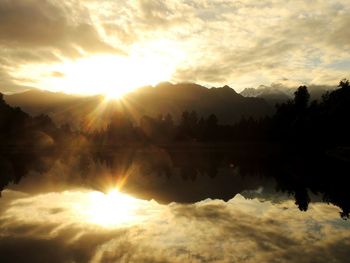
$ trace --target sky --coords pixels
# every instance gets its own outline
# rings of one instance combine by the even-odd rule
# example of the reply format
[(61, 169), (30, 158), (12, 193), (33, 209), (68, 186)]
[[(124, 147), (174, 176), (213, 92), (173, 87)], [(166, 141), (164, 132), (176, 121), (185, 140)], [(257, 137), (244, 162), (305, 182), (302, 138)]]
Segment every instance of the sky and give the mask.
[(114, 0), (0, 0), (0, 91), (9, 93), (22, 91), (31, 88), (36, 88), (82, 94), (92, 94), (103, 93), (114, 97), (144, 85), (154, 85), (161, 81), (182, 82), (195, 82), (209, 87), (229, 85), (239, 92), (245, 88), (278, 83), (289, 87), (303, 84), (312, 85), (336, 85), (341, 78), (349, 77), (350, 61), (350, 5), (348, 0), (289, 0), (282, 1), (272, 0), (262, 1), (244, 0), (240, 1), (216, 0), (142, 0), (136, 1)]

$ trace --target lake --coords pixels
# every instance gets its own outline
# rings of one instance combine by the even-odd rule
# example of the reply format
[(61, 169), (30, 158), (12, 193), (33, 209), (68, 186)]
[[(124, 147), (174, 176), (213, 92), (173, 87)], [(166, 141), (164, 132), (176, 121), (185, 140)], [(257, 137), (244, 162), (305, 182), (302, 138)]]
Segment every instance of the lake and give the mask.
[(189, 146), (165, 147), (149, 146), (141, 148), (116, 149), (90, 154), (78, 153), (52, 157), (43, 155), (34, 160), (32, 154), (14, 152), (0, 158), (2, 195), (0, 199), (0, 246), (1, 262), (297, 262), (347, 262), (350, 255), (349, 190), (349, 163), (331, 153), (320, 153), (304, 150), (281, 151), (246, 145), (237, 147), (221, 147)]

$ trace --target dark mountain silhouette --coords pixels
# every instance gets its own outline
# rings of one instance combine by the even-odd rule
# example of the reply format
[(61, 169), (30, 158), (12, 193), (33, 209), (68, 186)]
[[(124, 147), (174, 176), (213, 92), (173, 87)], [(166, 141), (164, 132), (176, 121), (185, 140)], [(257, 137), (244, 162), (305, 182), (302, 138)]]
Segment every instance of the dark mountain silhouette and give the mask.
[(67, 94), (59, 92), (55, 92), (33, 89), (24, 92), (10, 95), (5, 95), (4, 98), (8, 104), (15, 107), (19, 107), (32, 116), (43, 114), (50, 116), (56, 123), (60, 125), (68, 122), (73, 128), (79, 128), (80, 123), (88, 113), (93, 111), (98, 103), (103, 100), (102, 96), (93, 96), (87, 97)]
[(124, 96), (122, 100), (118, 102), (112, 101), (100, 107), (99, 106), (103, 100), (102, 96), (81, 97), (77, 96), (38, 90), (31, 90), (23, 93), (4, 96), (6, 101), (12, 106), (18, 106), (32, 115), (42, 114), (40, 113), (48, 114), (57, 124), (69, 123), (72, 127), (76, 127), (87, 119), (98, 109), (102, 119), (109, 119), (115, 110), (121, 111), (125, 111), (134, 117), (134, 121), (138, 122), (143, 115), (154, 117), (168, 113), (175, 117), (174, 121), (178, 121), (183, 111), (190, 109), (197, 111), (200, 116), (208, 116), (214, 113), (223, 123), (231, 124), (236, 122), (243, 116), (259, 118), (272, 113), (274, 109), (261, 98), (246, 98), (236, 92), (231, 88), (227, 86), (209, 89), (199, 85), (191, 83), (176, 84), (166, 83), (160, 83), (154, 87), (150, 86), (143, 87)]
[(127, 96), (128, 101), (133, 105), (138, 106), (139, 110), (143, 115), (156, 116), (160, 113), (169, 113), (175, 116), (181, 116), (182, 112), (189, 109), (196, 111), (200, 115), (207, 117), (211, 114), (215, 114), (220, 119), (222, 124), (229, 123), (234, 123), (243, 116), (261, 117), (271, 113), (273, 110), (264, 100), (257, 98), (245, 98), (241, 95), (237, 93), (231, 88), (227, 86), (208, 89), (199, 85), (191, 83), (178, 84), (162, 83), (154, 87), (145, 87)]

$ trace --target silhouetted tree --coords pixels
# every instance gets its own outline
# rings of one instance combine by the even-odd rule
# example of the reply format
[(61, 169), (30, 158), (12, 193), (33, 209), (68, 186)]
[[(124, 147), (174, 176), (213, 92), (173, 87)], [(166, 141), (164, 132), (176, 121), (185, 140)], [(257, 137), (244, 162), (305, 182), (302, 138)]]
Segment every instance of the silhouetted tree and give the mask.
[(342, 88), (343, 89), (348, 89), (350, 86), (349, 80), (345, 79), (342, 79), (339, 84), (338, 87)]
[(218, 130), (218, 120), (216, 116), (217, 115), (211, 114), (206, 120), (206, 126), (205, 139), (211, 141), (216, 139), (219, 137)]
[(207, 122), (208, 128), (216, 128), (218, 124), (218, 120), (216, 116), (217, 115), (212, 114), (208, 117)]
[(306, 86), (300, 86), (294, 94), (295, 95), (294, 99), (294, 103), (298, 111), (302, 111), (306, 109), (308, 105), (310, 97), (310, 95)]

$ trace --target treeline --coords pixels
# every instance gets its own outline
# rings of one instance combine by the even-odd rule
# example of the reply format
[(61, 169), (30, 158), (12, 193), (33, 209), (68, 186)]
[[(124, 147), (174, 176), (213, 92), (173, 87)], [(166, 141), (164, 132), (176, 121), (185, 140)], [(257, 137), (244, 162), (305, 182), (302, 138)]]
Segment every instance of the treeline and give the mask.
[(68, 125), (57, 127), (47, 115), (32, 117), (25, 113), (21, 109), (8, 106), (0, 94), (0, 144), (3, 145), (34, 148), (49, 148), (54, 145), (56, 150), (70, 147), (83, 138), (93, 147), (100, 147), (118, 145), (154, 143), (155, 144), (163, 144), (181, 142), (239, 142), (243, 141), (289, 143), (306, 145), (311, 144), (326, 146), (337, 145), (349, 145), (350, 92), (349, 81), (345, 79), (339, 82), (339, 88), (331, 92), (325, 93), (320, 101), (310, 101), (310, 95), (306, 86), (300, 86), (295, 93), (294, 99), (276, 106), (276, 111), (274, 115), (257, 120), (250, 117), (242, 116), (241, 120), (233, 125), (221, 125), (217, 117), (213, 113), (209, 116), (200, 116), (194, 111), (184, 111), (179, 122), (176, 123), (170, 114), (161, 115), (156, 118), (145, 116), (140, 119), (137, 126), (132, 118), (125, 113), (114, 113), (109, 125), (104, 129), (92, 132), (73, 132)]
[(6, 149), (10, 152), (15, 151), (20, 149), (29, 152), (39, 150), (41, 151), (45, 149), (52, 150), (54, 146), (62, 149), (71, 145), (73, 140), (82, 135), (81, 133), (72, 131), (69, 125), (62, 125), (61, 127), (57, 127), (50, 117), (44, 114), (33, 117), (24, 112), (18, 107), (14, 108), (9, 106), (4, 100), (2, 95), (0, 92), (0, 150)]
[[(79, 132), (73, 132), (67, 124), (58, 128), (48, 115), (41, 115), (33, 117), (24, 112), (18, 107), (14, 108), (9, 106), (4, 100), (0, 92), (0, 195), (3, 188), (10, 182), (18, 183), (22, 177), (26, 175), (29, 171), (44, 172), (49, 170), (57, 159), (68, 159), (72, 156), (76, 156), (75, 152), (79, 151), (81, 152), (87, 149), (86, 144), (88, 144), (85, 135)], [(81, 162), (81, 168), (85, 164)]]
[(338, 89), (325, 93), (320, 101), (310, 101), (310, 95), (306, 86), (300, 86), (294, 94), (294, 99), (276, 106), (276, 112), (273, 116), (257, 119), (243, 116), (239, 122), (233, 125), (221, 125), (217, 117), (213, 114), (207, 117), (199, 116), (196, 111), (184, 111), (179, 123), (175, 123), (171, 114), (161, 115), (157, 118), (146, 116), (142, 117), (138, 126), (133, 125), (131, 118), (121, 113), (116, 113), (107, 129), (92, 133), (92, 140), (100, 145), (110, 145), (140, 142), (161, 143), (188, 142), (237, 142), (246, 141), (303, 144), (316, 144), (320, 146), (345, 145), (349, 144), (350, 89), (348, 80), (344, 79), (339, 84)]
[(310, 103), (310, 96), (306, 86), (299, 87), (295, 94), (294, 100), (277, 106), (277, 111), (273, 119), (271, 127), (271, 135), (278, 140), (290, 140), (296, 142), (307, 143), (305, 142), (316, 143), (322, 145), (349, 145), (350, 123), (349, 125), (350, 109), (350, 86), (348, 80), (344, 79), (339, 82), (338, 89), (331, 92), (326, 92), (320, 101), (313, 101)]

